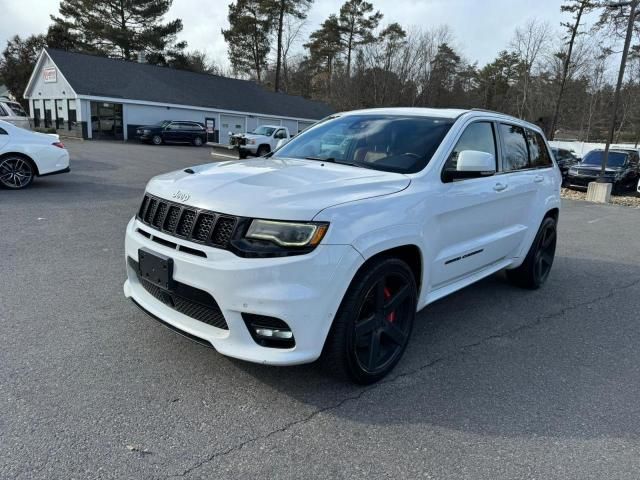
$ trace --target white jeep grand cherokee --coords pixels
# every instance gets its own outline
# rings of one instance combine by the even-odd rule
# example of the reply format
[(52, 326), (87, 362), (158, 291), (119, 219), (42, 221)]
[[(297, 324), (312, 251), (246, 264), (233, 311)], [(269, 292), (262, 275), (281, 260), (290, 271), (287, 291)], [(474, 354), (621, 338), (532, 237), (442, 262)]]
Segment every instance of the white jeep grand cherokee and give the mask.
[(545, 283), (554, 259), (562, 177), (539, 127), (502, 114), (473, 110), (393, 108), (346, 112), (321, 121), (266, 158), (209, 164), (159, 176), (149, 182), (138, 214), (129, 222), (126, 233), (127, 280), (123, 291), (144, 311), (173, 329), (228, 356), (273, 365), (309, 363), (322, 356), (329, 366), (360, 383), (372, 383), (387, 374), (399, 361), (407, 345), (417, 311), (436, 300), (504, 268), (512, 283), (534, 289)]

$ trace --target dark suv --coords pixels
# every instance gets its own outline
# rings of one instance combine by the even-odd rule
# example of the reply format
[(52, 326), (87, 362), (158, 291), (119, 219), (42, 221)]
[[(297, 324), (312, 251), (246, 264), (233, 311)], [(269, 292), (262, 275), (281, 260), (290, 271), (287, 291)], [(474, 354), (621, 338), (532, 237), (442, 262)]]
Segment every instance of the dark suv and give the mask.
[(571, 151), (566, 149), (553, 147), (551, 149), (553, 153), (559, 168), (560, 168), (563, 178), (564, 179), (567, 175), (570, 168), (574, 165), (579, 162), (579, 158)]
[[(608, 182), (612, 183), (612, 191), (618, 193), (633, 189), (637, 185), (640, 174), (640, 160), (637, 150), (627, 149), (612, 149), (609, 152), (605, 177)], [(589, 183), (595, 181), (600, 175), (604, 150), (600, 149), (596, 149), (587, 153), (579, 164), (572, 166), (569, 170), (566, 181), (568, 187), (573, 188), (586, 189)]]
[(138, 127), (136, 131), (137, 138), (141, 141), (153, 143), (155, 145), (160, 145), (163, 143), (190, 143), (196, 146), (200, 146), (205, 142), (206, 136), (206, 131), (204, 126), (198, 122), (184, 121), (171, 121), (165, 120), (152, 125), (142, 126)]

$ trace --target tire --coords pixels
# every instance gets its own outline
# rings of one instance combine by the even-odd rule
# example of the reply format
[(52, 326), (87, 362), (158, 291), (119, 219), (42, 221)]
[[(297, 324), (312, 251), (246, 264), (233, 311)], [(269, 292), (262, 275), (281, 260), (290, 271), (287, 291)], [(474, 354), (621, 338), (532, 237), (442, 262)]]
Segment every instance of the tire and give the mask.
[(154, 135), (151, 140), (151, 143), (154, 145), (161, 145), (163, 142), (163, 140), (161, 136), (159, 135)]
[(269, 153), (270, 151), (270, 147), (267, 145), (260, 145), (257, 151), (257, 157), (261, 157)]
[(382, 257), (359, 271), (347, 291), (336, 316), (324, 346), (321, 361), (330, 372), (360, 384), (370, 384), (380, 380), (390, 372), (399, 361), (404, 353), (410, 337), (416, 312), (417, 298), (417, 288), (413, 273), (406, 263), (396, 258)]
[(199, 147), (203, 145), (203, 138), (198, 136), (193, 139), (193, 145), (197, 147)]
[(557, 221), (552, 217), (546, 217), (543, 221), (529, 250), (522, 265), (517, 268), (510, 270), (506, 270), (506, 274), (509, 281), (513, 284), (520, 287), (530, 289), (538, 289), (546, 282), (552, 266), (555, 254), (557, 239)]
[(32, 183), (36, 173), (36, 168), (34, 163), (28, 158), (18, 155), (8, 155), (0, 158), (0, 185), (5, 188), (16, 190), (22, 189), (28, 187)]

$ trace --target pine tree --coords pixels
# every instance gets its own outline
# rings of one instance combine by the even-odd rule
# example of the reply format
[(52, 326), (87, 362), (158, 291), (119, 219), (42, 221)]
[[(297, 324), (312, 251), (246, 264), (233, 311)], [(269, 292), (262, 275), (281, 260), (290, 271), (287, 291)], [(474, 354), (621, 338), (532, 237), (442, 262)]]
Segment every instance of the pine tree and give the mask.
[(17, 35), (8, 41), (0, 59), (0, 78), (15, 98), (22, 102), (26, 108), (26, 102), (22, 97), (34, 68), (39, 55), (42, 49), (46, 45), (44, 35), (33, 35), (24, 39)]
[(74, 42), (76, 50), (130, 60), (136, 59), (139, 54), (143, 54), (149, 63), (168, 64), (173, 57), (181, 53), (186, 46), (186, 42), (177, 42), (176, 36), (182, 29), (182, 21), (178, 19), (165, 23), (161, 22), (171, 6), (173, 0), (62, 0), (59, 9), (59, 16), (50, 16), (54, 23), (51, 28), (58, 32), (67, 31)]
[(373, 11), (373, 5), (363, 0), (349, 0), (340, 8), (339, 19), (339, 24), (344, 45), (345, 45), (347, 57), (346, 70), (347, 76), (350, 76), (352, 53), (355, 48), (359, 45), (374, 42), (373, 30), (375, 30), (384, 15), (378, 11), (368, 16), (366, 15)]
[(234, 4), (230, 4), (228, 16), (230, 28), (221, 31), (228, 45), (228, 54), (231, 65), (236, 72), (254, 76), (260, 82), (267, 65), (267, 56), (270, 50), (270, 43), (269, 38), (272, 28), (272, 18), (269, 11), (270, 3), (264, 0), (239, 0)]
[(321, 25), (321, 27), (310, 35), (310, 42), (304, 45), (309, 49), (311, 56), (311, 62), (320, 70), (325, 70), (327, 78), (326, 83), (326, 88), (327, 96), (331, 95), (331, 83), (333, 75), (334, 65), (336, 57), (343, 51), (339, 21), (336, 15), (330, 15), (328, 19)]
[(276, 53), (276, 58), (275, 81), (274, 90), (279, 92), (281, 83), (282, 51), (282, 46), (284, 23), (286, 17), (292, 17), (301, 20), (305, 19), (307, 12), (312, 4), (313, 0), (266, 0), (266, 8), (269, 13), (275, 32), (277, 40)]

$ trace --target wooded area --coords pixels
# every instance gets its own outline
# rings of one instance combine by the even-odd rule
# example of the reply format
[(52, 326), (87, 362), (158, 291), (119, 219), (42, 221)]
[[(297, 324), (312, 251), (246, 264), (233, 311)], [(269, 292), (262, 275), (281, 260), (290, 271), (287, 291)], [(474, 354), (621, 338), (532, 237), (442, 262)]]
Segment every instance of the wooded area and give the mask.
[[(228, 6), (229, 27), (221, 31), (228, 45), (229, 67), (224, 68), (201, 52), (187, 50), (187, 44), (177, 39), (183, 25), (180, 20), (162, 23), (172, 0), (132, 0), (127, 2), (63, 0), (47, 34), (9, 40), (0, 62), (0, 78), (20, 98), (38, 52), (44, 46), (98, 54), (202, 72), (252, 79), (274, 90), (329, 102), (336, 110), (388, 106), (484, 108), (504, 112), (540, 124), (550, 137), (588, 141), (604, 141), (612, 116), (613, 94), (628, 6), (593, 0), (566, 0), (557, 8), (561, 23), (554, 25), (535, 19), (535, 10), (523, 11), (522, 21), (515, 24), (511, 41), (486, 66), (464, 56), (464, 49), (448, 26), (411, 27), (385, 21), (384, 13), (365, 0), (349, 0), (314, 29), (307, 19), (313, 0), (238, 0)], [(637, 25), (627, 67), (615, 129), (615, 142), (640, 140), (640, 61)], [(589, 24), (587, 17), (597, 19)]]

